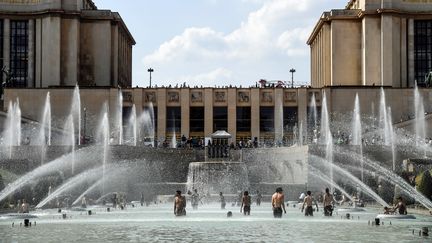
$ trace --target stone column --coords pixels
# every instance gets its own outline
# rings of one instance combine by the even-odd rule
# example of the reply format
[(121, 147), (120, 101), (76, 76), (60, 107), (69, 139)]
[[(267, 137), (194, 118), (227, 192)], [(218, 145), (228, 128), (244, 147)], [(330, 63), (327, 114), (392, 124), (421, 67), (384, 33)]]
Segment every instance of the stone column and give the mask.
[(407, 19), (405, 18), (401, 18), (400, 35), (400, 47), (401, 45), (400, 52), (400, 87), (405, 88), (406, 88), (408, 84), (407, 76), (407, 48), (406, 50), (407, 42)]
[(283, 111), (284, 104), (283, 95), (283, 89), (279, 88), (276, 88), (274, 94), (275, 107), (274, 110), (274, 120), (275, 140), (278, 141), (282, 141), (283, 137), (283, 120), (284, 116)]
[(362, 53), (362, 85), (370, 86), (373, 85), (381, 85), (381, 60), (380, 29), (379, 18), (365, 16), (362, 21), (362, 44), (363, 48)]
[(35, 72), (34, 71), (35, 51), (35, 32), (34, 34), (35, 26), (35, 20), (30, 18), (28, 28), (28, 37), (29, 35), (28, 44), (28, 78), (27, 87), (32, 88), (36, 87), (35, 86), (35, 81), (34, 76)]
[(230, 142), (236, 142), (236, 122), (237, 116), (236, 118), (237, 100), (237, 90), (235, 89), (228, 89), (228, 95), (227, 99), (228, 103), (228, 134), (229, 132), (232, 136), (232, 138)]
[(183, 135), (187, 137), (188, 138), (190, 134), (190, 90), (188, 89), (181, 89), (180, 93), (181, 111), (181, 135)]
[(61, 50), (60, 46), (61, 36), (61, 17), (46, 17), (42, 19), (42, 32), (43, 40), (41, 44), (42, 46), (42, 87), (47, 87), (53, 85), (59, 85), (61, 80), (60, 75), (60, 66)]
[[(10, 68), (10, 20), (8, 19), (4, 19), (3, 24), (3, 32), (4, 36), (3, 47), (4, 61), (3, 63), (6, 68), (6, 70), (9, 70)], [(4, 74), (3, 73), (4, 77), (3, 76), (4, 80), (6, 79), (6, 75)]]
[(256, 88), (252, 88), (251, 91), (250, 95), (251, 105), (251, 134), (252, 140), (256, 137), (257, 137), (259, 141), (260, 137), (260, 90)]
[(35, 20), (35, 26), (36, 24), (35, 31), (35, 80), (35, 87), (37, 88), (41, 88), (42, 86), (42, 35), (42, 20), (39, 18)]
[(210, 135), (214, 132), (213, 129), (213, 90), (211, 89), (205, 89), (204, 92), (204, 136), (206, 137), (210, 137)]
[(408, 60), (408, 66), (407, 70), (408, 74), (408, 87), (414, 87), (415, 85), (415, 62), (414, 47), (415, 43), (414, 36), (415, 38), (414, 27), (414, 20), (412, 19), (408, 19), (408, 34), (407, 32), (408, 38), (408, 45), (407, 43), (408, 48), (407, 52)]
[(381, 18), (381, 78), (381, 86), (392, 86), (394, 81), (393, 68), (393, 36), (392, 32), (393, 28), (393, 21), (391, 15), (383, 14)]
[(166, 113), (166, 90), (162, 88), (157, 90), (157, 109), (158, 115), (157, 120), (158, 120), (157, 131), (158, 143), (163, 142), (166, 138), (166, 118), (167, 120)]

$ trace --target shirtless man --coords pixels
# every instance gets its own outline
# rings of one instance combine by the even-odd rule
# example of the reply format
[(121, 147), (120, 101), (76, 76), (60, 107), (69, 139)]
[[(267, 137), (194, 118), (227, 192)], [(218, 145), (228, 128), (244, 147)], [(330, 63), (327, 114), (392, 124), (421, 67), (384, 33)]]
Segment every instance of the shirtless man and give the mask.
[(334, 201), (333, 197), (330, 193), (329, 188), (326, 188), (325, 191), (324, 197), (323, 197), (324, 215), (327, 216), (332, 216), (333, 211)]
[(242, 202), (240, 210), (240, 214), (243, 210), (245, 216), (248, 215), (248, 216), (250, 215), (251, 205), (251, 197), (249, 195), (248, 191), (245, 191), (243, 196), (242, 198)]
[(318, 212), (318, 205), (316, 201), (314, 199), (311, 194), (311, 191), (307, 191), (307, 196), (305, 197), (303, 205), (301, 211), (303, 212), (304, 208), (305, 210), (305, 206), (306, 204), (305, 216), (313, 216), (313, 203), (315, 203)]
[(185, 216), (186, 214), (186, 209), (185, 211), (186, 205), (186, 197), (181, 195), (181, 191), (177, 191), (175, 196), (174, 205), (174, 212), (175, 216)]
[(272, 204), (273, 214), (275, 218), (282, 218), (282, 212), (286, 213), (284, 202), (284, 198), (283, 189), (281, 188), (277, 188), (275, 193), (273, 194), (272, 199)]
[(407, 209), (402, 197), (398, 197), (398, 202), (396, 206), (394, 207), (392, 211), (394, 212), (398, 212), (401, 215), (406, 215), (407, 213)]

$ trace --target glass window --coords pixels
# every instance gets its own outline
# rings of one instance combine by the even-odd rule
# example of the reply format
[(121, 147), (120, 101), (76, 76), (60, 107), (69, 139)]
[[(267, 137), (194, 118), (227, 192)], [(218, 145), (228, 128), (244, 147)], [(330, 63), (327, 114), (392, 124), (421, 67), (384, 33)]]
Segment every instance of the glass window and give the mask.
[(181, 107), (167, 107), (167, 111), (166, 116), (167, 116), (166, 123), (166, 131), (169, 133), (176, 133), (176, 136), (178, 136), (181, 130)]
[(284, 107), (283, 116), (284, 117), (283, 120), (284, 134), (292, 134), (294, 128), (298, 122), (298, 111), (297, 107)]
[(274, 132), (274, 107), (260, 107), (260, 131), (263, 132)]
[(237, 124), (236, 122), (238, 132), (250, 132), (251, 130), (251, 108), (249, 107), (237, 107), (237, 113), (236, 111), (237, 117)]
[(432, 20), (417, 20), (414, 24), (414, 34), (415, 44), (414, 53), (415, 59), (414, 57), (415, 63), (415, 78), (419, 84), (425, 83), (426, 77), (432, 70)]
[(27, 87), (28, 75), (28, 21), (11, 21), (10, 52), (10, 68), (12, 79), (12, 87)]
[(204, 107), (191, 107), (190, 110), (190, 132), (204, 132)]
[(215, 132), (219, 130), (222, 130), (227, 131), (228, 129), (228, 116), (227, 107), (214, 107), (213, 110), (213, 122), (214, 126), (213, 131)]

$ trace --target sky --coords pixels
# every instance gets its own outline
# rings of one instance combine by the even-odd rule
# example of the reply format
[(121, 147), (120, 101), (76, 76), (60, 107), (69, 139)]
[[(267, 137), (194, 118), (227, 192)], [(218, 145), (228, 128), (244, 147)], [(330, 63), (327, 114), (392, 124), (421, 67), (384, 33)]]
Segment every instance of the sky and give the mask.
[(119, 12), (137, 43), (133, 48), (133, 86), (146, 87), (149, 83), (148, 68), (153, 68), (152, 85), (173, 85), (186, 83), (190, 86), (203, 86), (210, 87), (228, 85), (251, 86), (261, 79), (291, 81), (290, 68), (296, 69), (294, 79), (296, 84), (310, 84), (310, 52), (306, 42), (312, 30), (322, 13), (331, 9), (344, 8), (348, 0), (120, 0), (94, 0), (99, 9), (108, 9)]

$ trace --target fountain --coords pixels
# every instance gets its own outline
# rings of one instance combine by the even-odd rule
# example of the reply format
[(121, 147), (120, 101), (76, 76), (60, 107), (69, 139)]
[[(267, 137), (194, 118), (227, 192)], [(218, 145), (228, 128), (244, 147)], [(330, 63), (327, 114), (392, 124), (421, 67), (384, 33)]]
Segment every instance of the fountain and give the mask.
[[(328, 166), (330, 180), (333, 180), (333, 169), (332, 165), (333, 161), (333, 137), (330, 128), (330, 120), (327, 106), (328, 106), (325, 92), (323, 92), (322, 108), (321, 119), (321, 144), (325, 145), (326, 147), (326, 159), (329, 163), (329, 168)], [(333, 191), (333, 188), (331, 188), (331, 191)]]
[(131, 141), (133, 146), (137, 146), (138, 132), (137, 133), (138, 128), (137, 124), (138, 120), (137, 122), (136, 108), (134, 104), (132, 107), (132, 111), (129, 119), (129, 123), (128, 126), (132, 131), (131, 130), (132, 139)]
[(78, 132), (73, 131), (78, 135), (76, 136), (78, 139), (78, 145), (81, 145), (82, 136), (81, 135), (81, 102), (79, 86), (77, 84), (76, 86), (73, 93), (73, 97), (72, 101), (71, 110), (70, 114), (72, 115), (73, 119), (74, 126), (77, 131)]
[[(352, 131), (353, 131), (352, 141), (352, 145), (359, 146), (360, 155), (363, 156), (363, 149), (362, 134), (362, 130), (360, 112), (360, 105), (358, 93), (356, 95), (354, 108), (353, 119)], [(361, 181), (364, 182), (364, 178), (363, 167), (364, 169), (363, 161), (361, 161)]]
[(21, 144), (21, 112), (19, 103), (19, 99), (17, 99), (16, 102), (9, 102), (8, 111), (5, 125), (4, 138), (5, 144), (8, 148), (8, 156), (11, 160), (13, 153), (13, 148), (16, 146), (20, 146)]
[(118, 140), (119, 138), (118, 144), (121, 145), (123, 144), (123, 96), (121, 88), (118, 92), (117, 111), (117, 115), (116, 122), (117, 120), (116, 129), (118, 129)]
[(63, 144), (66, 146), (70, 146), (71, 148), (71, 154), (72, 158), (71, 165), (71, 170), (72, 174), (74, 174), (75, 160), (75, 144), (76, 142), (75, 135), (74, 118), (72, 114), (71, 114), (67, 120), (65, 125), (64, 127), (64, 131)]
[(153, 105), (151, 102), (148, 107), (148, 109), (145, 109), (138, 120), (138, 124), (140, 137), (144, 142), (145, 147), (146, 146), (154, 146), (155, 135), (155, 131), (154, 124), (155, 124), (154, 119), (154, 110)]
[[(98, 135), (99, 133), (100, 142), (103, 148), (102, 163), (102, 177), (104, 180), (105, 176), (105, 172), (108, 159), (109, 155), (109, 151), (110, 131), (109, 125), (108, 110), (108, 106), (106, 102), (103, 107), (102, 117), (100, 125)], [(103, 182), (102, 189), (103, 194), (105, 191), (105, 186)]]
[(426, 137), (425, 113), (423, 101), (423, 98), (420, 93), (417, 85), (416, 84), (414, 91), (414, 100), (415, 122), (415, 140), (416, 146), (420, 146), (424, 151), (424, 157), (426, 157), (425, 139)]

